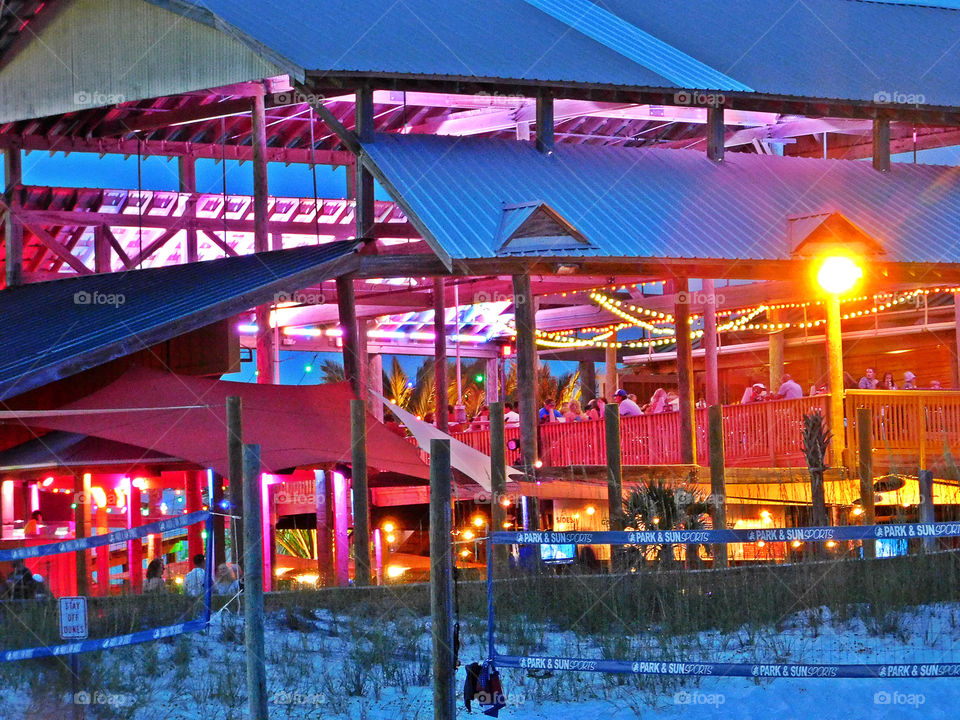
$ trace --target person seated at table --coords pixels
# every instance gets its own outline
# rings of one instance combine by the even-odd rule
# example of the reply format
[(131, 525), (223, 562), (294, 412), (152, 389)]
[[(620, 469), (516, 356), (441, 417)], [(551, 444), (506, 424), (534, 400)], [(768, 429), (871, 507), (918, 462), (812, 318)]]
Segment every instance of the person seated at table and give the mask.
[(942, 388), (941, 381), (937, 380), (932, 380), (930, 384), (930, 388), (928, 389), (935, 390), (941, 390)]
[(557, 422), (563, 422), (564, 420), (563, 416), (555, 406), (555, 401), (551, 398), (547, 398), (544, 403), (544, 407), (539, 410), (539, 420), (542, 423)]
[(36, 536), (40, 534), (40, 525), (42, 524), (43, 520), (42, 514), (40, 510), (34, 510), (31, 514), (31, 518), (24, 527), (24, 536)]
[(911, 371), (907, 371), (904, 373), (904, 377), (903, 390), (918, 389), (919, 386), (916, 382), (916, 375)]
[(625, 390), (621, 388), (616, 392), (616, 398), (619, 405), (619, 414), (623, 417), (636, 417), (643, 414), (638, 404), (630, 398)]
[(512, 426), (519, 425), (520, 417), (516, 409), (516, 404), (509, 402), (504, 404), (505, 415), (504, 416), (505, 426)]
[(883, 377), (878, 386), (878, 389), (889, 390), (894, 390), (898, 389), (897, 385), (894, 379), (893, 373), (888, 371), (884, 373)]
[(745, 404), (759, 402), (765, 399), (766, 389), (765, 385), (763, 383), (757, 382), (746, 388), (741, 400), (741, 404)]
[(603, 409), (606, 403), (606, 401), (602, 398), (593, 398), (587, 402), (585, 413), (586, 420), (598, 420), (603, 419)]
[(803, 396), (802, 388), (797, 382), (793, 380), (791, 374), (784, 374), (781, 381), (781, 385), (778, 390), (776, 397), (779, 399), (797, 399)]
[(661, 387), (656, 389), (651, 397), (650, 402), (645, 412), (647, 414), (658, 414), (667, 411), (667, 401), (668, 399), (666, 390)]

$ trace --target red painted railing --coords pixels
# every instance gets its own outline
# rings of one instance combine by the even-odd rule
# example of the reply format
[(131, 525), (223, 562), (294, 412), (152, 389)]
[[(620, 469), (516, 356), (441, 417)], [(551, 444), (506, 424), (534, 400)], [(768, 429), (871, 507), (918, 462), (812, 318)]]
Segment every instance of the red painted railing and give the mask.
[[(804, 414), (817, 409), (826, 414), (827, 395), (723, 407), (725, 455), (727, 465), (754, 466), (789, 466), (803, 463), (801, 434)], [(621, 443), (622, 463), (630, 465), (681, 464), (679, 412), (667, 412), (660, 414), (621, 418)], [(545, 466), (600, 465), (606, 462), (604, 426), (602, 421), (575, 422), (542, 424), (538, 428), (541, 459)], [(702, 465), (708, 464), (707, 426), (707, 410), (696, 410), (697, 462)], [(490, 453), (489, 430), (474, 430), (453, 434), (456, 438), (486, 454)], [(508, 427), (505, 434), (508, 440), (519, 437), (519, 427)]]
[(871, 410), (873, 446), (876, 451), (892, 453), (896, 455), (915, 455), (922, 449), (924, 454), (939, 455), (947, 448), (955, 452), (960, 444), (960, 392), (935, 392), (920, 390), (892, 391), (867, 391), (851, 390), (845, 394), (845, 411), (847, 418), (847, 445), (852, 448), (857, 447), (856, 408), (867, 408)]

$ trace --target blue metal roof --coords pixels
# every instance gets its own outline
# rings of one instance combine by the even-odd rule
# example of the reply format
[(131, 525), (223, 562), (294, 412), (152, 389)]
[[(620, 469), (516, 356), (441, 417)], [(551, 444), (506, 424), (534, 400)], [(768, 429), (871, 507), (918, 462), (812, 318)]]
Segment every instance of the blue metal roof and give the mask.
[(788, 259), (791, 251), (787, 225), (792, 217), (838, 211), (879, 241), (885, 251), (884, 259), (895, 262), (960, 262), (960, 169), (895, 163), (889, 173), (876, 172), (868, 162), (795, 158), (728, 152), (724, 163), (716, 164), (699, 151), (560, 145), (548, 156), (527, 142), (411, 135), (379, 135), (363, 149), (400, 195), (412, 222), (423, 224), (452, 258), (496, 257), (503, 207), (538, 200), (548, 204), (592, 243), (595, 249), (536, 251), (537, 256), (585, 255), (623, 257), (742, 259)]
[(335, 74), (354, 73), (381, 76), (419, 75), (622, 86), (626, 87), (742, 91), (786, 97), (825, 98), (960, 107), (960, 42), (960, 10), (857, 0), (738, 0), (732, 3), (697, 0), (488, 0), (482, 3), (465, 0), (326, 0), (306, 9), (302, 0), (279, 0), (266, 4), (256, 0), (149, 0), (154, 3), (196, 17), (199, 6), (217, 16), (216, 24), (262, 52), (283, 58), (306, 71)]
[(169, 267), (74, 277), (62, 280), (29, 284), (0, 291), (0, 401), (115, 358), (130, 354), (273, 300), (277, 292), (299, 289), (348, 271), (349, 257), (361, 244), (354, 240)]

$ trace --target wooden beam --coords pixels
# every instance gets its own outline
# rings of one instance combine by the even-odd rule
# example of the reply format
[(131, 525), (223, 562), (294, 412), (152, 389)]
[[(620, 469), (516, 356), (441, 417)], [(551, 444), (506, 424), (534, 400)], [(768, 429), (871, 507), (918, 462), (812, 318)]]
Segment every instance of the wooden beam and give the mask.
[(219, 247), (225, 252), (226, 256), (239, 257), (239, 254), (226, 241), (222, 239), (214, 232), (205, 229), (201, 231), (209, 240)]
[[(162, 232), (161, 235), (151, 242), (129, 261), (131, 267), (135, 267), (140, 266), (143, 261), (149, 257), (175, 237), (181, 228), (175, 227)], [(95, 232), (106, 228), (102, 226), (96, 226)]]
[(673, 281), (675, 303), (674, 308), (675, 326), (677, 328), (676, 337), (680, 428), (680, 445), (681, 463), (692, 464), (696, 462), (694, 402), (693, 365), (692, 356), (692, 342), (689, 331), (690, 306), (688, 282), (686, 278), (678, 278)]
[(344, 373), (357, 400), (362, 397), (362, 385), (360, 377), (360, 365), (358, 343), (358, 331), (353, 282), (350, 277), (342, 276), (336, 278), (337, 298), (340, 325), (342, 332), (342, 346)]
[(435, 278), (433, 288), (434, 332), (435, 359), (434, 363), (435, 381), (435, 420), (437, 428), (445, 432), (449, 432), (449, 398), (447, 376), (447, 343), (446, 336), (444, 278)]
[(704, 331), (702, 343), (705, 351), (705, 371), (706, 401), (708, 406), (719, 405), (718, 347), (718, 336), (716, 312), (717, 308), (715, 286), (714, 279), (703, 279), (703, 292), (706, 297), (705, 307), (703, 311), (703, 323)]
[(707, 139), (707, 155), (709, 159), (715, 162), (722, 162), (724, 158), (725, 142), (724, 110), (722, 106), (712, 106), (707, 109), (706, 141)]
[[(520, 416), (520, 432), (523, 469), (528, 476), (535, 476), (538, 457), (537, 359), (536, 348), (536, 339), (535, 302), (528, 273), (513, 276), (517, 355), (517, 380), (518, 412)], [(526, 499), (528, 526), (523, 529), (539, 530), (539, 504), (537, 499), (531, 497)]]
[(874, 169), (883, 172), (889, 172), (890, 168), (890, 123), (888, 118), (875, 118), (873, 125), (873, 165)]
[(106, 236), (106, 229), (104, 226), (94, 227), (94, 261), (95, 265), (94, 269), (96, 273), (103, 273), (111, 271), (111, 247), (109, 241)]
[(539, 151), (546, 154), (552, 153), (555, 148), (554, 117), (554, 98), (546, 93), (538, 93), (536, 101), (536, 146)]
[[(79, 259), (68, 251), (55, 239), (51, 236), (37, 223), (25, 221), (21, 216), (22, 225), (30, 231), (38, 241), (42, 244), (51, 252), (71, 267), (79, 274), (92, 274), (92, 271), (85, 266)], [(21, 256), (20, 266), (22, 271), (22, 258)], [(17, 215), (9, 211), (8, 215)], [(8, 277), (8, 286), (10, 285)]]
[(185, 155), (178, 158), (178, 169), (179, 191), (189, 194), (184, 207), (184, 216), (187, 220), (186, 239), (186, 262), (195, 262), (199, 261), (198, 240), (198, 235), (195, 223), (197, 206), (196, 185), (196, 160), (194, 156)]
[(4, 174), (6, 186), (4, 194), (4, 201), (7, 206), (4, 223), (5, 279), (6, 287), (14, 287), (23, 284), (23, 229), (22, 220), (18, 216), (22, 203), (22, 157), (20, 145), (15, 143), (7, 146), (4, 153)]

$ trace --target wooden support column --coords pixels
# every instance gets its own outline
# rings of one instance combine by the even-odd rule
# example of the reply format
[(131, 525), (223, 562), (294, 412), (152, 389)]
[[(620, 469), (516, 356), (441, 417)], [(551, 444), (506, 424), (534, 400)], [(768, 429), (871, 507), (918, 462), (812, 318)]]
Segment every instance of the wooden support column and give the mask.
[[(919, 520), (923, 523), (931, 523), (935, 522), (935, 508), (933, 490), (933, 472), (926, 469), (920, 469), (918, 475), (918, 481), (920, 497), (919, 512)], [(936, 539), (925, 535), (923, 542), (923, 546), (926, 551), (934, 550), (936, 544)]]
[(679, 278), (674, 281), (674, 315), (675, 319), (680, 425), (680, 443), (681, 463), (692, 464), (696, 461), (692, 343), (690, 336), (690, 308), (687, 278)]
[[(75, 537), (79, 539), (89, 537), (92, 529), (91, 490), (91, 475), (83, 474), (79, 479), (75, 478), (75, 489), (74, 498), (75, 510), (74, 514), (75, 528)], [(90, 578), (89, 567), (90, 551), (86, 550), (76, 551), (77, 595), (88, 595), (90, 590)]]
[[(777, 392), (783, 379), (784, 369), (785, 343), (785, 334), (783, 330), (772, 332), (768, 338), (769, 386), (771, 393)], [(772, 310), (768, 315), (770, 324), (779, 323), (781, 320), (779, 311)]]
[(890, 123), (888, 119), (875, 118), (873, 122), (873, 165), (874, 169), (882, 172), (889, 172), (891, 166), (890, 153)]
[[(96, 565), (98, 594), (101, 598), (110, 596), (110, 550), (108, 545), (96, 547)], [(98, 507), (96, 513), (95, 520), (97, 536), (109, 534), (109, 517), (106, 507)]]
[(225, 498), (224, 489), (224, 477), (214, 473), (213, 478), (212, 497), (210, 501), (209, 509), (214, 513), (213, 522), (214, 558), (214, 569), (226, 562), (226, 539), (225, 522), (223, 502)]
[[(163, 519), (161, 507), (162, 503), (162, 489), (157, 487), (148, 489), (148, 516), (152, 521)], [(154, 533), (150, 539), (148, 549), (148, 558), (151, 560), (157, 558), (163, 558), (163, 540), (162, 533)], [(157, 483), (161, 482), (158, 478)]]
[[(726, 529), (725, 465), (722, 408), (718, 403), (710, 406), (708, 411), (709, 425), (708, 429), (711, 488), (710, 504), (714, 530)], [(714, 561), (714, 568), (729, 567), (727, 544), (713, 544), (712, 550)]]
[(331, 472), (333, 507), (334, 571), (337, 585), (343, 587), (349, 585), (349, 524), (350, 504), (345, 477), (338, 469)]
[(550, 96), (542, 93), (537, 96), (536, 103), (536, 146), (539, 151), (546, 154), (550, 154), (555, 150), (554, 111), (554, 99)]
[(4, 195), (8, 209), (5, 215), (4, 235), (5, 279), (6, 287), (14, 287), (23, 284), (23, 226), (17, 214), (22, 206), (22, 157), (20, 144), (10, 143), (4, 153), (4, 163), (6, 188)]
[[(870, 408), (858, 408), (856, 414), (856, 421), (858, 444), (858, 472), (860, 484), (860, 492), (862, 511), (862, 522), (866, 525), (874, 525), (875, 520), (874, 483), (872, 460), (872, 414)], [(863, 557), (872, 559), (876, 557), (875, 540), (863, 540)]]
[(186, 262), (190, 263), (199, 262), (198, 243), (198, 234), (195, 222), (197, 206), (196, 185), (196, 171), (195, 158), (189, 154), (178, 157), (179, 192), (189, 194), (184, 207), (184, 215), (187, 219), (185, 236), (186, 242)]
[(960, 389), (960, 293), (954, 293), (953, 297), (954, 301), (955, 342), (955, 356), (952, 371), (953, 380), (952, 384), (953, 388)]
[[(536, 373), (537, 367), (535, 307), (529, 274), (513, 275), (513, 285), (517, 339), (517, 380), (518, 410), (520, 417), (520, 433), (521, 447), (524, 469), (530, 479), (535, 478), (538, 455), (538, 415)], [(539, 503), (537, 497), (527, 497), (527, 502), (529, 529), (534, 530), (539, 529)]]
[(452, 528), (450, 440), (432, 439), (430, 443), (430, 581), (433, 687), (433, 717), (437, 720), (454, 720), (456, 716), (453, 597), (453, 561), (451, 537)]
[(485, 397), (486, 403), (489, 405), (496, 402), (501, 401), (501, 393), (499, 372), (500, 360), (498, 356), (493, 358), (488, 358), (485, 363), (484, 381)]
[[(372, 237), (375, 218), (374, 201), (374, 179), (372, 175), (363, 165), (361, 158), (357, 155), (354, 170), (355, 177), (356, 209), (356, 238), (367, 238)], [(358, 90), (356, 94), (356, 132), (360, 143), (371, 143), (374, 139), (374, 109), (372, 88), (364, 87)]]
[[(506, 450), (504, 416), (504, 406), (502, 401), (496, 401), (489, 404), (490, 416), (491, 467), (490, 475), (491, 479), (491, 532), (496, 532), (504, 530), (503, 524), (506, 520), (506, 510), (503, 502), (507, 500), (506, 483), (506, 463), (505, 454)], [(495, 569), (499, 577), (508, 571), (508, 549), (506, 545), (495, 545), (493, 549)]]
[(610, 337), (608, 343), (605, 347), (605, 386), (603, 394), (608, 402), (614, 402), (616, 390), (618, 389), (617, 358), (617, 350), (616, 346), (617, 334), (615, 331)]
[(839, 467), (845, 464), (845, 445), (844, 406), (843, 359), (841, 317), (838, 296), (828, 292), (823, 300), (826, 313), (826, 329), (829, 388), (829, 429), (833, 435), (831, 443), (831, 465)]
[(356, 398), (362, 398), (361, 363), (353, 282), (349, 276), (341, 276), (336, 279), (336, 285), (341, 333), (344, 373)]
[(444, 281), (442, 277), (434, 278), (433, 295), (434, 310), (435, 356), (435, 415), (436, 427), (444, 432), (449, 432), (449, 400), (447, 376), (447, 348), (444, 289)]
[[(258, 253), (269, 251), (268, 210), (269, 196), (266, 139), (266, 122), (263, 95), (256, 95), (252, 100), (252, 131), (251, 135), (253, 167), (254, 251)], [(258, 328), (256, 341), (257, 363), (257, 381), (261, 384), (277, 384), (279, 380), (275, 331), (270, 325), (270, 305), (261, 305), (255, 309), (256, 323)]]
[(368, 489), (366, 435), (366, 405), (358, 400), (351, 400), (351, 443), (352, 483), (354, 519), (355, 586), (369, 586), (371, 581), (369, 493)]
[(707, 143), (707, 150), (708, 158), (715, 162), (722, 162), (724, 158), (725, 142), (724, 111), (723, 106), (712, 106), (707, 108), (707, 123), (706, 127)]
[(230, 523), (231, 529), (232, 561), (239, 566), (243, 555), (243, 457), (242, 424), (241, 416), (242, 410), (241, 396), (229, 396), (226, 401), (227, 435), (229, 486), (230, 500), (228, 510), (231, 517)]
[[(367, 370), (365, 374), (368, 384), (368, 388), (382, 395), (383, 393), (383, 356), (377, 352), (373, 354), (367, 354)], [(368, 408), (371, 414), (378, 420), (382, 422), (384, 417), (384, 406), (380, 399), (369, 392), (365, 393)], [(368, 343), (364, 342), (364, 350)]]
[(581, 391), (581, 407), (584, 409), (589, 401), (597, 397), (596, 376), (596, 370), (594, 360), (580, 360), (578, 364), (579, 380)]
[(333, 517), (332, 473), (328, 470), (314, 470), (316, 511), (317, 567), (320, 582), (324, 587), (334, 584), (333, 539), (332, 535)]
[(264, 630), (264, 565), (262, 517), (262, 497), (260, 445), (245, 445), (243, 449), (243, 474), (244, 504), (247, 510), (244, 528), (245, 536), (244, 573), (244, 626), (248, 712), (251, 720), (268, 720), (268, 701), (266, 689)]
[(109, 232), (105, 226), (99, 225), (93, 227), (94, 241), (94, 269), (96, 273), (106, 273), (111, 271), (111, 254), (112, 250), (107, 233)]
[(621, 440), (619, 406), (615, 403), (611, 402), (604, 407), (604, 427), (606, 458), (608, 471), (607, 476), (608, 503), (610, 530), (615, 531), (623, 530), (623, 501)]
[[(143, 538), (137, 538), (127, 542), (127, 557), (129, 592), (134, 593), (138, 592), (142, 586), (143, 576)], [(127, 529), (133, 529), (143, 525), (141, 508), (142, 502), (142, 492), (140, 488), (130, 484), (126, 506), (127, 514)]]
[[(202, 490), (206, 477), (206, 471), (185, 471), (185, 506), (188, 513), (202, 511)], [(187, 528), (188, 534), (188, 553), (191, 560), (195, 555), (204, 553), (204, 545), (202, 537), (203, 526), (199, 523), (194, 523)]]
[(717, 304), (714, 279), (704, 279), (703, 284), (703, 291), (706, 298), (706, 303), (704, 309), (704, 332), (702, 342), (705, 352), (705, 369), (706, 401), (708, 406), (719, 405), (718, 353), (719, 349), (716, 312)]

